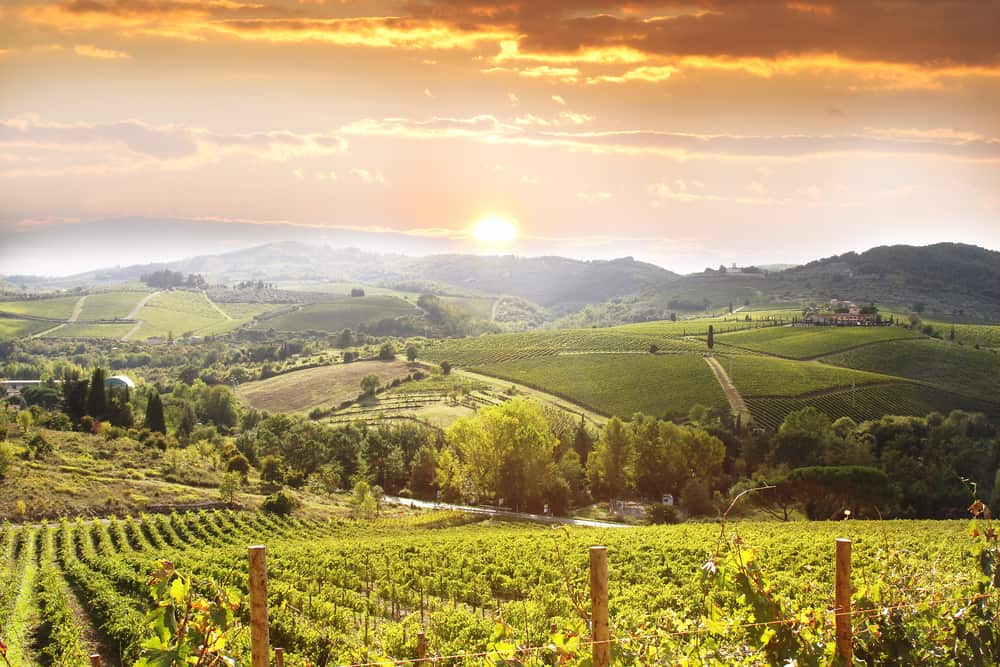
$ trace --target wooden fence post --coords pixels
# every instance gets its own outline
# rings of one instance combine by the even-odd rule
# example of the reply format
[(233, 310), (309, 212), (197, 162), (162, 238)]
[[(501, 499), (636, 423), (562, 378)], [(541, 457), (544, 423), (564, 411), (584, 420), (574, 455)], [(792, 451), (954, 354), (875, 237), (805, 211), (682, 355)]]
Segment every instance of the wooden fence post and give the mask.
[(852, 540), (839, 538), (836, 541), (835, 590), (835, 621), (837, 653), (844, 658), (847, 664), (851, 663), (853, 654), (852, 643), (851, 574), (851, 562)]
[(606, 546), (593, 546), (589, 548), (590, 566), (590, 582), (592, 607), (591, 617), (592, 653), (594, 667), (610, 667), (610, 658), (608, 602), (608, 567)]
[(90, 666), (93, 667), (101, 667), (101, 658), (99, 654), (93, 654), (89, 656)]
[(426, 664), (426, 657), (428, 645), (425, 632), (421, 630), (417, 635), (417, 643), (416, 647), (418, 660), (417, 665), (420, 666)]
[(269, 628), (267, 602), (267, 588), (266, 547), (262, 545), (248, 547), (251, 632), (251, 667), (269, 667), (270, 658), (269, 639)]

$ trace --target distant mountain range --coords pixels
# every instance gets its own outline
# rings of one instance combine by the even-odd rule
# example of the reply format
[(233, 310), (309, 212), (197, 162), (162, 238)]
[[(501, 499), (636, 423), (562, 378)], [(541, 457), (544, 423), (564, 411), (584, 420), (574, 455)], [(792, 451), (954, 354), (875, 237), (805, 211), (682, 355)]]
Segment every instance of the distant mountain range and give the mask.
[(413, 292), (518, 297), (545, 307), (554, 317), (569, 317), (565, 324), (587, 326), (660, 319), (671, 315), (740, 305), (846, 299), (970, 319), (1000, 320), (1000, 253), (969, 245), (945, 243), (927, 246), (886, 246), (825, 258), (796, 267), (774, 266), (759, 274), (719, 273), (682, 276), (657, 266), (628, 258), (586, 261), (559, 257), (486, 256), (449, 254), (412, 257), (282, 241), (215, 255), (207, 255), (171, 262), (94, 271), (58, 279), (6, 277), (5, 285), (29, 285), (35, 290), (134, 281), (144, 274), (163, 268), (202, 275), (211, 283), (257, 280), (276, 283), (330, 281), (386, 286)]

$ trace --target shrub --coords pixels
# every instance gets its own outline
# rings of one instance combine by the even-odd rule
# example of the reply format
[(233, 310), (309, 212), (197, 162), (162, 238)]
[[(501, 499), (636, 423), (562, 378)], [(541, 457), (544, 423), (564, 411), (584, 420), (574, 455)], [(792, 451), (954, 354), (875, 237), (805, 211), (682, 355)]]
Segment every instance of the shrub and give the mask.
[(649, 510), (648, 515), (650, 522), (654, 524), (674, 524), (679, 522), (680, 518), (676, 508), (673, 505), (660, 504), (656, 504)]
[(298, 505), (298, 501), (289, 493), (285, 491), (279, 491), (265, 498), (262, 504), (261, 509), (265, 512), (281, 515), (286, 515), (291, 513)]
[(7, 440), (0, 440), (0, 479), (2, 479), (10, 469), (14, 462), (14, 453), (12, 445)]
[(39, 434), (35, 434), (27, 443), (27, 450), (28, 458), (41, 459), (53, 452), (53, 447), (43, 435)]
[(290, 487), (298, 489), (303, 487), (306, 481), (306, 476), (301, 470), (293, 469), (288, 472), (285, 476), (285, 481)]
[(395, 359), (396, 352), (394, 347), (391, 343), (387, 342), (380, 347), (378, 355), (378, 359), (384, 361), (390, 361)]
[(226, 467), (227, 472), (237, 472), (243, 475), (244, 477), (249, 473), (250, 465), (247, 457), (242, 454), (236, 454), (227, 460)]

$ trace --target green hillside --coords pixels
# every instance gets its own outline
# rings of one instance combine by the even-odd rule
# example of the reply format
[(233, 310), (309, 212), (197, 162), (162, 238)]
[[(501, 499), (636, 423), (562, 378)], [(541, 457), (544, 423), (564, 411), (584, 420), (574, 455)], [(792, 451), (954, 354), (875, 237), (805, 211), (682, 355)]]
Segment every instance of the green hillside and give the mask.
[(65, 296), (37, 299), (9, 301), (0, 302), (0, 312), (43, 318), (59, 320), (64, 320), (70, 317), (76, 304), (80, 300), (80, 295), (74, 296)]
[(118, 292), (103, 292), (87, 295), (79, 320), (109, 320), (125, 318), (142, 299), (147, 296), (149, 292), (122, 291)]
[(256, 324), (257, 328), (291, 332), (302, 331), (338, 331), (348, 328), (357, 328), (363, 325), (404, 316), (420, 316), (421, 312), (411, 303), (393, 296), (365, 296), (363, 297), (342, 297), (323, 302), (302, 306), (276, 316), (262, 319)]
[(828, 363), (917, 380), (974, 398), (981, 398), (993, 401), (997, 399), (998, 378), (1000, 378), (1000, 355), (992, 351), (980, 350), (936, 340), (895, 341), (849, 351), (825, 359)]
[(685, 417), (695, 403), (710, 407), (726, 408), (728, 404), (720, 386), (702, 357), (694, 354), (579, 354), (524, 359), (473, 365), (470, 370), (530, 386), (565, 398), (602, 414), (629, 417), (636, 411), (658, 416)]
[(839, 327), (786, 326), (721, 334), (716, 337), (717, 344), (729, 345), (773, 355), (798, 359), (814, 358), (853, 348), (889, 340), (924, 338), (920, 334), (904, 328), (891, 326), (869, 327)]

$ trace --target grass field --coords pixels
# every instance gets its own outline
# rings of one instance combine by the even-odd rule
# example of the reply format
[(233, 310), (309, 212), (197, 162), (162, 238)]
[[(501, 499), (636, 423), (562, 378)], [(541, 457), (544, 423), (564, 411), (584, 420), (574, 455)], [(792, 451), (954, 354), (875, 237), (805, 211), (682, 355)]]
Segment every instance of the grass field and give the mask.
[(257, 328), (285, 331), (339, 331), (346, 328), (356, 328), (362, 325), (406, 315), (418, 315), (422, 313), (410, 302), (391, 296), (366, 296), (364, 297), (339, 297), (326, 302), (307, 305), (292, 311), (274, 317), (261, 320), (256, 324)]
[(527, 385), (565, 398), (602, 414), (629, 417), (636, 411), (658, 416), (685, 416), (693, 405), (700, 404), (710, 407), (727, 407), (728, 403), (711, 370), (700, 355), (581, 354), (527, 359), (472, 366), (470, 370)]
[(203, 336), (221, 334), (235, 329), (248, 322), (254, 315), (264, 312), (274, 307), (267, 304), (241, 303), (222, 303), (217, 310), (203, 293), (177, 290), (161, 292), (149, 301), (139, 312), (135, 318), (144, 321), (134, 338), (140, 340), (156, 337), (165, 338), (171, 334), (176, 338), (192, 335)]
[(130, 312), (149, 292), (120, 291), (118, 292), (107, 292), (91, 294), (87, 296), (79, 318), (82, 321), (124, 319)]
[(376, 374), (384, 384), (398, 377), (404, 377), (411, 372), (411, 366), (404, 362), (361, 361), (348, 364), (339, 364), (293, 372), (264, 380), (246, 383), (239, 386), (236, 393), (239, 399), (254, 408), (277, 412), (306, 412), (315, 407), (329, 408), (349, 399), (355, 399), (361, 392), (360, 383), (362, 378), (369, 374)]
[[(978, 345), (989, 348), (1000, 349), (1000, 325), (974, 324), (955, 324), (955, 341), (963, 343), (968, 346)], [(948, 339), (953, 324), (935, 321), (928, 321), (924, 324), (929, 324), (944, 337)]]
[(80, 295), (31, 300), (25, 300), (0, 302), (0, 311), (22, 315), (60, 320), (64, 320), (70, 317), (76, 303), (80, 300)]
[(26, 337), (41, 332), (54, 326), (54, 324), (49, 322), (16, 319), (12, 318), (0, 317), (0, 340)]
[(722, 334), (716, 337), (716, 343), (736, 346), (773, 355), (798, 359), (807, 359), (831, 354), (859, 346), (890, 340), (924, 338), (920, 334), (900, 327), (796, 327), (784, 326)]
[(795, 396), (844, 387), (850, 388), (853, 383), (859, 386), (895, 381), (894, 377), (845, 368), (837, 367), (814, 361), (799, 361), (760, 356), (745, 355), (732, 357), (718, 357), (740, 393), (745, 397), (776, 396)]
[(922, 381), (971, 397), (996, 397), (1000, 372), (1000, 354), (993, 352), (936, 340), (896, 341), (853, 350), (825, 359), (829, 363)]
[(79, 322), (65, 325), (46, 334), (42, 338), (93, 338), (120, 339), (132, 328), (134, 324), (98, 324), (83, 322)]

